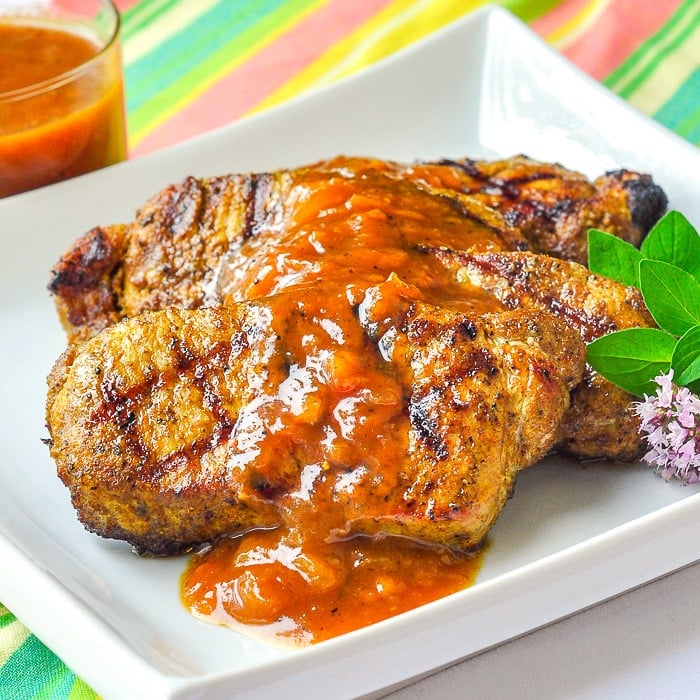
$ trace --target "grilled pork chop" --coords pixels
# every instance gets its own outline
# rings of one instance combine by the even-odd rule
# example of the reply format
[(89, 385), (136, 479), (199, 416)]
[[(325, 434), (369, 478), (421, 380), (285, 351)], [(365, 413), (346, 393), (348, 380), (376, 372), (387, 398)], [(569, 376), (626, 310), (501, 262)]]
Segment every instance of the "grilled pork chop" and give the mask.
[(327, 517), (329, 537), (385, 533), (468, 549), (480, 544), (511, 493), (518, 471), (542, 458), (559, 438), (559, 426), (569, 404), (569, 390), (581, 380), (585, 350), (579, 334), (548, 312), (524, 310), (471, 314), (425, 303), (419, 290), (395, 277), (368, 289), (359, 301), (350, 302), (344, 285), (301, 288), (252, 301), (196, 310), (168, 308), (121, 321), (66, 351), (49, 378), (47, 421), (52, 441), (51, 453), (84, 526), (102, 536), (126, 540), (143, 552), (167, 554), (255, 527), (295, 526), (303, 517)]
[(554, 163), (542, 163), (523, 156), (500, 161), (478, 161), (467, 158), (430, 164), (424, 169), (414, 165), (413, 170), (428, 182), (440, 183), (444, 187), (469, 195), (481, 203), (500, 211), (508, 223), (519, 230), (529, 243), (530, 250), (587, 265), (587, 233), (590, 228), (599, 228), (617, 236), (637, 247), (667, 207), (666, 195), (650, 176), (626, 169), (611, 171), (590, 182), (585, 176)]
[(595, 184), (560, 168), (520, 159), (494, 164), (466, 161), (408, 166), (365, 159), (339, 159), (292, 171), (201, 180), (190, 178), (161, 192), (143, 207), (132, 224), (93, 229), (59, 260), (50, 285), (72, 342), (49, 378), (47, 421), (58, 470), (86, 527), (105, 536), (126, 540), (144, 552), (168, 553), (252, 528), (273, 527), (302, 530), (299, 523), (325, 513), (330, 537), (390, 533), (468, 549), (479, 545), (506, 501), (518, 472), (558, 444), (581, 456), (631, 457), (628, 435), (615, 443), (615, 426), (628, 426), (628, 397), (618, 396), (602, 424), (595, 414), (607, 392), (590, 373), (582, 384), (585, 333), (633, 324), (628, 290), (614, 283), (604, 286), (579, 265), (525, 250), (579, 257), (585, 228), (598, 224), (636, 242), (665, 206), (665, 199), (646, 177), (622, 171)]
[[(438, 268), (412, 254), (416, 245), (444, 247), (465, 252), (526, 249), (585, 263), (587, 228), (596, 226), (637, 244), (667, 207), (664, 193), (648, 176), (621, 169), (590, 182), (578, 173), (522, 157), (492, 162), (465, 160), (407, 165), (370, 159), (338, 158), (294, 170), (203, 179), (190, 178), (167, 188), (148, 201), (131, 224), (92, 228), (55, 265), (49, 286), (71, 340), (84, 339), (122, 318), (172, 305), (187, 308), (258, 297), (294, 283), (320, 281), (313, 267), (323, 259), (324, 273), (364, 276), (373, 285), (393, 271), (422, 287)], [(343, 252), (335, 257), (333, 270), (324, 251), (330, 244)], [(408, 279), (414, 266), (423, 275), (421, 279)], [(296, 244), (296, 248), (276, 254), (288, 241)], [(374, 251), (362, 260), (362, 247)], [(266, 279), (255, 278), (262, 270)]]

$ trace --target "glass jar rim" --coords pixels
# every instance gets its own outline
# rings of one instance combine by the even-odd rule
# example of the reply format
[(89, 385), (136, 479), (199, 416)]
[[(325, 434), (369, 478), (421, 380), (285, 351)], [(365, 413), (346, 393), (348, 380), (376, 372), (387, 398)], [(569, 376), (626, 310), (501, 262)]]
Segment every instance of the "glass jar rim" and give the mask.
[[(73, 81), (97, 62), (111, 49), (117, 40), (121, 26), (121, 15), (113, 0), (96, 0), (110, 11), (114, 21), (109, 35), (96, 53), (78, 66), (52, 77), (27, 86), (6, 91), (0, 91), (0, 102), (14, 102), (30, 98), (60, 87)], [(0, 24), (4, 16), (0, 15)], [(21, 17), (13, 16), (13, 19)], [(26, 18), (30, 18), (29, 14)]]

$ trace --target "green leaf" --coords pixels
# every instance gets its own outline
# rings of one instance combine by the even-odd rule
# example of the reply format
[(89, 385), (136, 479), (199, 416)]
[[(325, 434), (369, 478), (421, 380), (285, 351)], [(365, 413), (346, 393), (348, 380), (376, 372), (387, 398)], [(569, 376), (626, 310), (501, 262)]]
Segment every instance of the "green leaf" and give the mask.
[(631, 328), (609, 334), (593, 341), (587, 345), (587, 362), (599, 373), (614, 384), (631, 393), (639, 396), (654, 393), (655, 387), (653, 380), (659, 373), (668, 371), (676, 342), (675, 338), (662, 330), (651, 328)]
[(691, 328), (679, 339), (674, 350), (670, 366), (674, 369), (674, 380), (678, 385), (687, 387), (697, 394), (700, 390), (700, 325)]
[(591, 271), (629, 286), (639, 287), (638, 269), (639, 264), (643, 257), (639, 250), (629, 243), (615, 236), (596, 229), (589, 229), (588, 234), (588, 266)]
[(670, 211), (656, 223), (641, 245), (641, 252), (643, 257), (672, 264), (690, 273), (696, 280), (700, 281), (700, 236), (683, 214), (676, 211)]
[(681, 336), (693, 326), (700, 324), (700, 283), (689, 273), (669, 263), (644, 259), (639, 264), (640, 286), (646, 306), (656, 322), (661, 328), (677, 336)]

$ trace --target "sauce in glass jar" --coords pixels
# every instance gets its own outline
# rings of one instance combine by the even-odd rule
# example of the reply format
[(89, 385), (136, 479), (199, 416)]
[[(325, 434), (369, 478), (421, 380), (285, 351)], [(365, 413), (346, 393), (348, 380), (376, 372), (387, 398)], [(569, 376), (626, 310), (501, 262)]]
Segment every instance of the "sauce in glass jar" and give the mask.
[(0, 17), (0, 66), (10, 68), (0, 72), (0, 198), (79, 175), (127, 158), (121, 59), (117, 40), (118, 20), (115, 10), (115, 28), (113, 36), (104, 45), (80, 25), (50, 20)]

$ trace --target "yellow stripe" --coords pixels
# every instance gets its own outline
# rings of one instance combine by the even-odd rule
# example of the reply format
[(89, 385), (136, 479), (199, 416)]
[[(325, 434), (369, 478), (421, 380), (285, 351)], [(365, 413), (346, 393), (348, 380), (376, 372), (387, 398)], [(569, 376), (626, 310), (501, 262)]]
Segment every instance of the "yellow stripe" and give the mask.
[[(671, 98), (680, 85), (684, 83), (698, 67), (698, 52), (696, 47), (700, 46), (700, 24), (685, 39), (682, 45), (678, 47), (663, 60), (654, 66), (653, 73), (633, 92), (627, 98), (629, 102), (646, 114), (654, 114)], [(637, 69), (642, 70), (649, 61), (658, 60), (658, 56), (653, 51)], [(669, 41), (673, 40), (677, 33), (682, 32), (686, 23), (680, 23), (672, 37), (669, 35)], [(691, 13), (688, 21), (694, 21)]]
[(187, 27), (199, 17), (218, 4), (218, 0), (199, 0), (195, 2), (183, 2), (175, 5), (158, 16), (153, 22), (130, 38), (129, 42), (124, 42), (123, 51), (125, 66), (133, 63), (148, 53), (157, 51), (158, 47), (173, 35)]
[(1, 628), (0, 629), (0, 668), (4, 665), (12, 654), (19, 648), (30, 635), (29, 631), (20, 621), (16, 620)]
[(559, 50), (574, 42), (578, 38), (594, 24), (610, 3), (610, 0), (594, 0), (589, 3), (572, 18), (560, 26), (546, 37), (547, 41)]
[(255, 112), (283, 102), (313, 87), (320, 87), (352, 73), (410, 44), (480, 6), (486, 4), (487, 0), (446, 0), (437, 4), (432, 0), (395, 0), (359, 28), (329, 49), (322, 56), (255, 107)]

